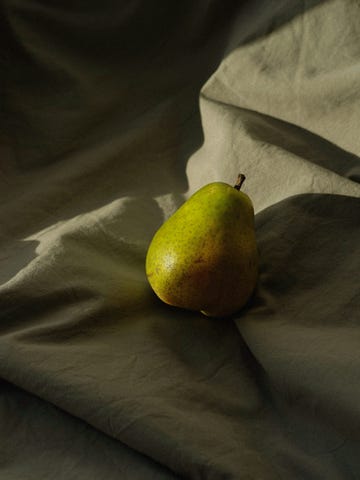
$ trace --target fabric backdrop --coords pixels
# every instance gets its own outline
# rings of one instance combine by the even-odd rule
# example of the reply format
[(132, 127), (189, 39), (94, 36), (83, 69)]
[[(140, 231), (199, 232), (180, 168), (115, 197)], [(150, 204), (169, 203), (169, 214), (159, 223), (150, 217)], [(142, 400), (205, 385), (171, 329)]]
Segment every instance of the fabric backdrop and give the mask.
[[(0, 12), (0, 247), (0, 480), (222, 479), (271, 480), (360, 480), (360, 341), (359, 306), (360, 234), (360, 6), (357, 0), (154, 1), (87, 1), (3, 0)], [(248, 177), (242, 189), (253, 199), (256, 215), (256, 232), (261, 262), (256, 293), (244, 310), (228, 319), (212, 319), (165, 305), (152, 293), (143, 270), (147, 248), (156, 229), (198, 188), (215, 180), (233, 183), (240, 171)]]

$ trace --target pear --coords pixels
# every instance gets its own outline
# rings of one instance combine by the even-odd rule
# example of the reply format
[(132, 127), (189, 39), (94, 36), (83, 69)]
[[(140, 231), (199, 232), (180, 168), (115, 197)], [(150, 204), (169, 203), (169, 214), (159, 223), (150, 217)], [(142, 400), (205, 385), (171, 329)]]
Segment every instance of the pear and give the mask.
[(254, 226), (254, 210), (252, 202), (246, 193), (239, 191), (246, 176), (240, 174), (235, 187), (222, 182), (214, 182), (203, 187), (190, 197), (156, 232), (148, 248), (146, 259), (146, 273), (149, 283), (156, 294), (165, 304), (201, 312), (208, 316), (221, 317), (230, 315), (240, 310), (248, 301), (256, 285), (258, 273), (258, 254)]

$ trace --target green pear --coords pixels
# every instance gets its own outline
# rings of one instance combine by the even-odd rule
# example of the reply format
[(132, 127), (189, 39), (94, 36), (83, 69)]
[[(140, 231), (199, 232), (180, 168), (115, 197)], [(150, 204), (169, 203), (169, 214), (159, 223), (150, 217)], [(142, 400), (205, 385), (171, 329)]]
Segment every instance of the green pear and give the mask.
[(146, 259), (146, 275), (153, 290), (162, 301), (170, 305), (201, 312), (208, 316), (220, 317), (230, 315), (240, 310), (248, 301), (256, 285), (258, 273), (258, 254), (254, 226), (254, 211), (252, 202), (246, 194), (239, 190), (246, 176), (240, 174), (235, 188), (223, 182), (210, 183), (193, 194), (156, 232), (149, 246)]

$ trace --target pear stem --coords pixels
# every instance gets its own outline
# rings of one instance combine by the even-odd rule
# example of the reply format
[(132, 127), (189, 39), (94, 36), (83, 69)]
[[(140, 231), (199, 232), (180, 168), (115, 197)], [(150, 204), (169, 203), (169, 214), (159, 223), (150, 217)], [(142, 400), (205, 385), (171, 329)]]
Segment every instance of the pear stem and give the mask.
[(237, 180), (236, 185), (235, 183), (234, 188), (238, 190), (239, 192), (240, 190), (242, 185), (246, 178), (244, 174), (239, 174)]

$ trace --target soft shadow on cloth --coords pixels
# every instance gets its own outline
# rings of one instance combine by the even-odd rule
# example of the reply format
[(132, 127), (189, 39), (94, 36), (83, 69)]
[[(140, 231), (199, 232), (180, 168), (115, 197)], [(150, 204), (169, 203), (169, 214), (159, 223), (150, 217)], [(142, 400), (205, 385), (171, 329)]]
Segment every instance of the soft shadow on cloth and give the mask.
[[(42, 228), (55, 222), (101, 206), (106, 202), (124, 195), (157, 195), (172, 192), (185, 192), (187, 188), (185, 169), (187, 159), (203, 142), (198, 100), (200, 88), (216, 68), (229, 48), (234, 48), (280, 27), (307, 8), (312, 8), (321, 2), (270, 2), (258, 1), (251, 5), (229, 1), (220, 5), (199, 4), (194, 11), (190, 3), (180, 5), (160, 28), (153, 27), (168, 13), (168, 6), (146, 4), (146, 11), (140, 11), (139, 5), (125, 9), (108, 2), (109, 10), (103, 8), (102, 22), (90, 23), (91, 13), (80, 15), (75, 9), (71, 18), (64, 8), (51, 8), (38, 2), (16, 10), (5, 3), (3, 7), (7, 21), (2, 32), (10, 46), (3, 56), (4, 67), (3, 94), (6, 102), (3, 119), (5, 138), (11, 152), (8, 156), (9, 170), (20, 183), (23, 197), (20, 203), (8, 197), (7, 211), (17, 215), (24, 202), (39, 205), (31, 212), (32, 225)], [(106, 20), (111, 21), (112, 29), (101, 37)], [(149, 36), (145, 40), (136, 27), (142, 24)], [(243, 23), (248, 17), (257, 19), (245, 29)], [(182, 29), (187, 31), (187, 40), (183, 36)], [(124, 28), (117, 28), (116, 20)], [(90, 48), (96, 41), (96, 50)], [(48, 218), (46, 211), (51, 212), (52, 217)], [(142, 60), (133, 57), (135, 52)], [(34, 28), (37, 36), (30, 34)], [(32, 43), (26, 40), (32, 35)], [(52, 24), (57, 30), (51, 31)]]

